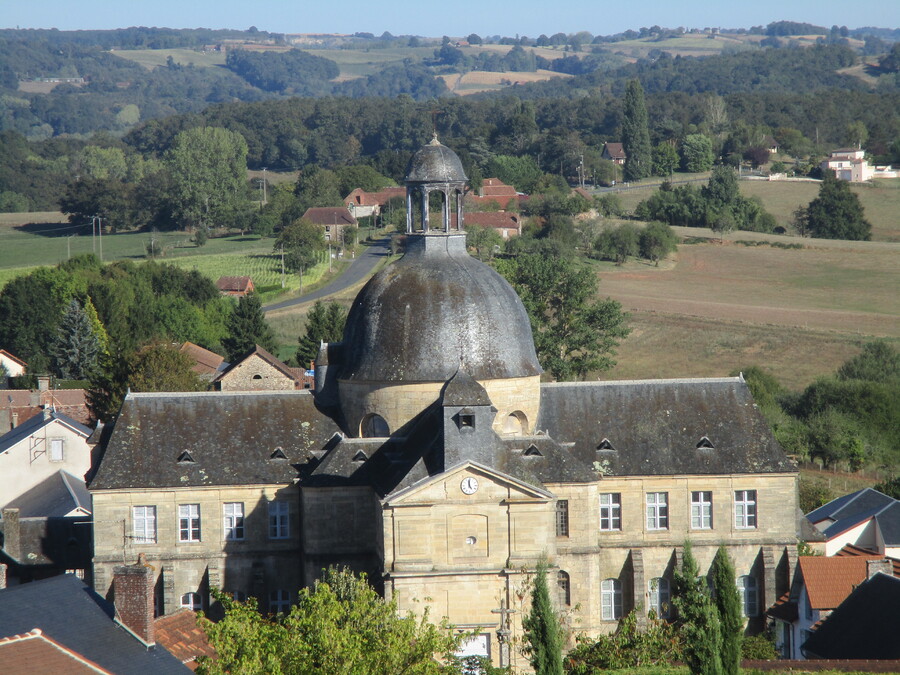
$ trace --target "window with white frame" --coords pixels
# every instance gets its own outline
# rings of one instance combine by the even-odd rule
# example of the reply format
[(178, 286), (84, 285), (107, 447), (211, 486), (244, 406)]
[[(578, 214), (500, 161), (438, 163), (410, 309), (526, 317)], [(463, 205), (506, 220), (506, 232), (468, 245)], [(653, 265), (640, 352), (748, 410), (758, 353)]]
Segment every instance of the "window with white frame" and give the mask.
[(289, 513), (289, 503), (285, 501), (278, 501), (277, 500), (268, 503), (269, 527), (269, 537), (272, 539), (285, 539), (290, 536)]
[(601, 615), (603, 620), (616, 620), (622, 617), (622, 593), (621, 582), (617, 579), (610, 578), (604, 580), (601, 584)]
[(223, 503), (224, 529), (224, 537), (226, 541), (238, 541), (244, 539), (244, 503)]
[(712, 491), (693, 491), (691, 494), (691, 529), (712, 529)]
[(197, 542), (201, 540), (200, 519), (200, 508), (199, 504), (184, 504), (179, 506), (179, 541), (184, 542)]
[(64, 461), (64, 439), (50, 439), (50, 454), (49, 458), (51, 462), (60, 462)]
[(669, 580), (665, 578), (655, 578), (650, 580), (649, 587), (649, 609), (654, 611), (658, 618), (668, 618), (670, 615), (670, 587)]
[(647, 530), (663, 530), (668, 529), (668, 496), (666, 492), (648, 492), (646, 498)]
[(556, 504), (556, 534), (560, 537), (569, 537), (569, 521), (568, 500), (558, 500)]
[(156, 506), (132, 506), (133, 535), (133, 540), (135, 544), (154, 544), (157, 542), (156, 521)]
[(189, 592), (182, 595), (180, 601), (180, 606), (183, 608), (187, 608), (196, 611), (202, 610), (202, 605), (201, 596), (195, 592)]
[(618, 493), (604, 493), (600, 495), (600, 529), (607, 531), (616, 531), (621, 530), (621, 495)]
[(739, 490), (734, 492), (734, 505), (735, 527), (739, 529), (751, 529), (757, 527), (757, 495), (756, 490)]
[(755, 577), (748, 575), (742, 575), (736, 581), (736, 585), (741, 598), (742, 608), (742, 612), (745, 617), (754, 617), (758, 615), (758, 597), (757, 582)]
[(288, 591), (278, 589), (270, 592), (269, 597), (269, 611), (274, 614), (281, 613), (288, 613), (290, 606), (290, 599)]

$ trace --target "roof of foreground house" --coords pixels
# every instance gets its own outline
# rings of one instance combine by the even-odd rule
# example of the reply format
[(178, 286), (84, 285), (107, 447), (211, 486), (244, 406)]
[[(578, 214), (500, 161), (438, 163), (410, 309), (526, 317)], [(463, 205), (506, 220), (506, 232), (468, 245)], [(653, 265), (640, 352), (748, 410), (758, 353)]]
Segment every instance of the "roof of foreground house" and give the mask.
[(67, 415), (53, 411), (45, 410), (45, 414), (31, 417), (0, 437), (0, 453), (3, 453), (48, 425), (55, 423), (59, 423), (88, 439), (93, 430), (78, 422)]
[(137, 675), (166, 674), (183, 672), (185, 667), (160, 645), (147, 646), (114, 619), (114, 607), (73, 575), (62, 575), (0, 590), (0, 636), (21, 635), (37, 627), (45, 635), (103, 668), (120, 675)]
[(36, 628), (24, 634), (0, 638), (0, 661), (3, 665), (4, 671), (18, 675), (43, 675), (47, 673), (64, 673), (68, 675), (80, 675), (113, 674), (44, 634), (41, 630)]
[(4, 508), (18, 508), (20, 518), (44, 517), (63, 517), (79, 508), (88, 513), (91, 513), (91, 499), (83, 478), (79, 478), (61, 469), (60, 470), (6, 504)]
[(867, 557), (845, 557), (799, 556), (798, 563), (811, 607), (820, 610), (830, 610), (841, 604), (854, 588), (867, 578)]
[(176, 658), (193, 670), (196, 666), (196, 659), (200, 656), (216, 657), (216, 650), (210, 645), (206, 634), (198, 623), (197, 613), (187, 608), (182, 608), (170, 614), (159, 617), (154, 622), (154, 633), (156, 641), (163, 646)]

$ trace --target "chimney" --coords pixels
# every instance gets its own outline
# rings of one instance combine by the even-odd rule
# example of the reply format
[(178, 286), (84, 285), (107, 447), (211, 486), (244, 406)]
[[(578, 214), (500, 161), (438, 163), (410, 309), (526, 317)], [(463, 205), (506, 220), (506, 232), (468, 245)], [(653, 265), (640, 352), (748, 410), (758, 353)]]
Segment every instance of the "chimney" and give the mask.
[(114, 604), (119, 620), (147, 644), (155, 644), (154, 625), (154, 568), (146, 563), (145, 554), (138, 555), (138, 562), (133, 565), (118, 566), (114, 568)]
[(893, 576), (893, 566), (892, 561), (886, 558), (884, 559), (871, 559), (867, 560), (867, 579), (871, 579), (876, 574), (880, 572), (888, 576)]
[(19, 508), (2, 509), (2, 530), (4, 537), (4, 543), (3, 548), (6, 554), (12, 559), (17, 561), (21, 559), (21, 545), (19, 515)]
[(50, 390), (50, 375), (38, 375), (37, 377), (38, 391), (43, 392)]
[(0, 590), (5, 589), (7, 582), (7, 565), (0, 562)]

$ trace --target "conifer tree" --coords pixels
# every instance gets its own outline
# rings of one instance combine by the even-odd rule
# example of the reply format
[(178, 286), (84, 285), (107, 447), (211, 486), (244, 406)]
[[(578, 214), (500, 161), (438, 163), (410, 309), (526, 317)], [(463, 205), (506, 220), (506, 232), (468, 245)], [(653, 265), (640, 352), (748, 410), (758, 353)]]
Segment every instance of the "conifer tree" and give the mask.
[(718, 614), (709, 593), (705, 578), (699, 576), (699, 569), (692, 552), (690, 542), (686, 542), (684, 546), (683, 560), (681, 570), (674, 573), (675, 596), (673, 603), (678, 612), (678, 618), (685, 646), (684, 655), (685, 661), (693, 675), (722, 675), (723, 671), (720, 652), (721, 642), (721, 627)]
[(623, 147), (626, 154), (624, 169), (624, 177), (626, 181), (639, 180), (651, 175), (653, 166), (653, 157), (649, 134), (648, 116), (646, 110), (643, 90), (640, 83), (636, 78), (627, 83), (624, 102), (622, 133)]
[(712, 573), (716, 607), (718, 611), (722, 638), (720, 653), (724, 675), (738, 675), (740, 666), (743, 625), (741, 602), (735, 582), (735, 573), (733, 565), (724, 547), (720, 546), (717, 551), (713, 564)]
[(240, 298), (235, 306), (227, 322), (228, 336), (222, 342), (228, 360), (234, 362), (257, 345), (271, 352), (276, 349), (275, 339), (271, 329), (265, 319), (262, 311), (261, 302), (255, 294), (251, 293)]
[(68, 379), (83, 379), (88, 377), (96, 368), (101, 350), (100, 342), (92, 326), (90, 318), (77, 299), (73, 298), (65, 310), (58, 331), (57, 339), (53, 349), (53, 359), (55, 370), (60, 377)]
[(528, 645), (527, 649), (532, 667), (537, 675), (563, 675), (562, 653), (563, 637), (558, 617), (551, 603), (546, 577), (547, 565), (542, 561), (538, 566), (533, 583), (531, 610), (523, 619), (524, 637)]
[(342, 339), (347, 313), (341, 305), (334, 301), (327, 304), (317, 300), (307, 317), (305, 334), (299, 338), (299, 347), (296, 354), (296, 359), (300, 367), (307, 367), (317, 355), (322, 342), (337, 342)]
[(805, 211), (806, 229), (815, 237), (833, 239), (862, 240), (871, 240), (871, 224), (864, 218), (864, 209), (857, 196), (850, 188), (847, 182), (836, 178), (832, 171), (826, 171), (817, 197), (809, 203)]

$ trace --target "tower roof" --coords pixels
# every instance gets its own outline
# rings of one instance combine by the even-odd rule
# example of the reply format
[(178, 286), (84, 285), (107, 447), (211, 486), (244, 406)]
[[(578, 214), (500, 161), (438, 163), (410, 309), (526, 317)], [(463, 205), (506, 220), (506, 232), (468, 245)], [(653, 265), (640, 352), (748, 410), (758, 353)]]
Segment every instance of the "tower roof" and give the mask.
[(446, 146), (440, 143), (435, 135), (431, 142), (425, 145), (413, 155), (407, 168), (405, 183), (428, 183), (465, 182), (467, 179), (460, 160), (456, 153)]

